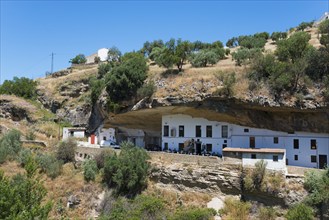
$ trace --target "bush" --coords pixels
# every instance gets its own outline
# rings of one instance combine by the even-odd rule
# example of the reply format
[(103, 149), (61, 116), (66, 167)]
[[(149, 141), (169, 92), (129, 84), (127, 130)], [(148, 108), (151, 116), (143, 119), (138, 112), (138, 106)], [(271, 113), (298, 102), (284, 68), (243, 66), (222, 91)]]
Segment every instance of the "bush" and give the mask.
[(243, 49), (238, 49), (237, 51), (232, 53), (232, 59), (235, 60), (236, 64), (236, 65), (241, 66), (242, 64), (246, 65), (255, 57), (260, 55), (261, 51), (259, 48), (255, 48), (251, 49), (241, 48)]
[(209, 64), (212, 65), (216, 64), (219, 60), (225, 57), (225, 50), (221, 48), (222, 49), (205, 49), (200, 51), (196, 53), (191, 55), (190, 60), (191, 63), (193, 67), (205, 67)]
[(258, 218), (264, 220), (275, 220), (277, 215), (275, 209), (272, 207), (261, 207), (258, 214)]
[(87, 62), (87, 58), (86, 60), (85, 55), (81, 54), (78, 54), (76, 57), (72, 58), (69, 62), (73, 64), (83, 64)]
[(27, 163), (30, 157), (32, 157), (32, 153), (30, 149), (23, 149), (19, 152), (18, 157), (17, 159), (21, 166), (24, 167)]
[(5, 94), (14, 95), (28, 99), (35, 99), (37, 95), (36, 92), (37, 82), (31, 79), (30, 79), (23, 77), (19, 78), (14, 76), (13, 80), (5, 80), (1, 86), (0, 84), (0, 94)]
[(225, 215), (226, 215), (228, 219), (232, 219), (247, 220), (249, 219), (249, 214), (251, 206), (251, 204), (247, 202), (242, 202), (238, 200), (232, 199), (234, 198), (228, 197), (230, 198), (226, 198), (224, 202), (224, 207), (221, 212)]
[(218, 80), (223, 82), (223, 87), (214, 92), (213, 96), (214, 95), (229, 97), (232, 97), (234, 94), (233, 87), (236, 82), (235, 73), (227, 74), (221, 73), (217, 75), (217, 78)]
[(109, 95), (110, 101), (116, 103), (121, 101), (130, 99), (136, 95), (137, 89), (142, 86), (147, 76), (147, 69), (148, 69), (145, 58), (139, 53), (126, 53), (122, 58), (122, 62), (120, 65), (116, 66), (107, 74), (105, 78), (106, 90)]
[(75, 151), (77, 147), (77, 144), (75, 140), (71, 138), (68, 139), (64, 141), (60, 142), (57, 151), (57, 158), (58, 160), (62, 160), (65, 163), (71, 162), (75, 162)]
[(11, 130), (3, 136), (0, 140), (0, 164), (5, 162), (6, 160), (10, 159), (14, 159), (18, 154), (22, 147), (20, 139), (21, 135), (21, 134), (19, 131), (15, 130)]
[(147, 97), (150, 98), (156, 90), (156, 86), (155, 86), (154, 82), (150, 81), (152, 82), (144, 83), (142, 87), (137, 90), (137, 97), (140, 99)]
[(252, 176), (253, 182), (256, 189), (260, 189), (263, 182), (264, 178), (266, 174), (266, 170), (267, 162), (262, 159), (262, 160), (259, 161), (255, 163), (255, 168), (253, 169)]
[(98, 101), (99, 97), (100, 96), (102, 92), (105, 87), (105, 85), (104, 80), (100, 79), (95, 79), (97, 78), (91, 77), (89, 82), (91, 93), (91, 100), (92, 104), (94, 104)]
[(37, 154), (36, 160), (38, 164), (38, 165), (42, 172), (46, 173), (47, 176), (53, 179), (60, 175), (62, 171), (62, 167), (63, 163), (61, 160), (57, 160), (55, 156), (48, 154), (39, 154), (38, 156)]
[(104, 199), (101, 204), (102, 212), (101, 219), (111, 219), (115, 220), (120, 219), (141, 219), (145, 220), (150, 219), (150, 220), (157, 219), (167, 219), (165, 215), (165, 204), (163, 200), (159, 198), (152, 196), (143, 195), (139, 195), (133, 199), (129, 200), (125, 198), (120, 197), (115, 199), (110, 193), (106, 193)]
[(97, 78), (99, 79), (104, 77), (112, 68), (112, 65), (109, 63), (101, 63), (98, 67), (98, 74)]
[(217, 213), (214, 209), (204, 208), (194, 207), (190, 207), (185, 209), (179, 210), (170, 218), (168, 219), (175, 220), (208, 220), (213, 219), (213, 218)]
[(95, 160), (92, 159), (84, 161), (83, 166), (84, 174), (84, 178), (87, 182), (92, 181), (94, 181), (97, 173), (98, 171), (97, 164)]
[(285, 217), (288, 219), (286, 220), (313, 220), (313, 212), (312, 208), (302, 203), (301, 203), (288, 210), (288, 211)]
[(104, 171), (104, 182), (111, 186), (115, 186), (117, 194), (124, 194), (133, 195), (140, 191), (144, 187), (146, 186), (146, 180), (148, 172), (149, 166), (147, 160), (149, 157), (145, 150), (134, 146), (131, 142), (125, 142), (121, 144), (121, 151), (119, 156), (114, 155), (110, 157), (105, 160)]
[(44, 187), (40, 182), (40, 178), (36, 177), (36, 169), (37, 169), (35, 161), (30, 157), (25, 167), (26, 171), (26, 175), (18, 174), (12, 178), (5, 177), (3, 172), (0, 169), (0, 219), (47, 219), (48, 214), (51, 210), (52, 205), (51, 202), (45, 202), (44, 199), (46, 195), (46, 191)]
[(104, 165), (106, 158), (113, 156), (115, 153), (116, 152), (111, 149), (103, 149), (100, 153), (95, 155), (94, 158), (95, 162), (96, 160), (97, 168), (100, 169), (104, 168)]

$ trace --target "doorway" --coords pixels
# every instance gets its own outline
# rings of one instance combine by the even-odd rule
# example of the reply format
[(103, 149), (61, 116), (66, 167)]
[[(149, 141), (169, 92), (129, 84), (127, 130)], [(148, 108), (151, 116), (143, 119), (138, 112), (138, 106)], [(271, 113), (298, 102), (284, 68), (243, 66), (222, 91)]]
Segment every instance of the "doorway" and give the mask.
[(327, 163), (327, 155), (319, 155), (319, 167), (320, 169), (324, 169), (327, 165), (328, 161)]
[(255, 137), (250, 137), (250, 141), (249, 139), (250, 144), (250, 148), (255, 148)]
[(197, 142), (196, 145), (196, 154), (199, 155), (201, 154), (201, 142)]

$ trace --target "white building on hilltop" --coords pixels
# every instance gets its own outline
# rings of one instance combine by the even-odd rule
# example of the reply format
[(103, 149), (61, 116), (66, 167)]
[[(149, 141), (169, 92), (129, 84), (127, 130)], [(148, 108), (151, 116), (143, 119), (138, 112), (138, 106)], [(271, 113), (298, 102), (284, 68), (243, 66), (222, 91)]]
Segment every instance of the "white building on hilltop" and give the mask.
[(178, 114), (176, 115), (167, 115), (162, 117), (162, 149), (176, 151), (188, 151), (193, 153), (200, 154), (205, 152), (210, 154), (215, 153), (223, 155), (223, 148), (229, 147), (231, 148), (260, 149), (264, 148), (273, 149), (285, 149), (286, 153), (286, 164), (291, 165), (307, 167), (322, 168), (328, 164), (329, 148), (329, 134), (322, 133), (300, 132), (285, 132), (241, 126), (224, 122), (212, 121), (202, 118), (194, 118), (187, 115)]

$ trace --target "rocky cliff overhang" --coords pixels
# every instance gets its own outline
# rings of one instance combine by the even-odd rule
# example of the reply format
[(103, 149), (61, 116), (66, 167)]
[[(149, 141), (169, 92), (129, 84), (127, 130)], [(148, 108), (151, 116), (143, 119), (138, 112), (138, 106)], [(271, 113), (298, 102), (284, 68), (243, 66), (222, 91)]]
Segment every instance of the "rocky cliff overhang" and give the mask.
[(110, 114), (108, 118), (104, 121), (105, 127), (115, 127), (117, 126), (147, 130), (157, 131), (161, 131), (161, 123), (163, 115), (180, 114), (185, 114), (194, 117), (198, 117), (205, 118), (212, 121), (226, 122), (244, 126), (288, 132), (298, 131), (322, 133), (329, 133), (329, 107), (324, 107), (313, 109), (300, 109), (292, 107), (269, 106), (265, 104), (261, 105), (259, 103), (247, 102), (235, 99), (231, 99), (216, 97), (209, 97), (198, 101), (172, 97), (168, 97), (161, 99), (153, 99), (149, 101), (146, 99), (142, 100), (134, 106), (126, 109), (121, 114)]

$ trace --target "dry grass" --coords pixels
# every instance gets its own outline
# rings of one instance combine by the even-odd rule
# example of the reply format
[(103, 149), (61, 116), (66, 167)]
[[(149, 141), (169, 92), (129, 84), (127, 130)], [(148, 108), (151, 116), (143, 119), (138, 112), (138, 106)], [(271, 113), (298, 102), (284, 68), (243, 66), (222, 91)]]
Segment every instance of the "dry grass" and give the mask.
[[(60, 219), (64, 216), (70, 219), (89, 219), (91, 212), (93, 208), (93, 203), (97, 200), (97, 195), (101, 193), (103, 189), (102, 188), (100, 182), (92, 183), (86, 183), (84, 180), (82, 171), (79, 169), (75, 169), (72, 164), (65, 164), (63, 167), (63, 173), (58, 177), (53, 180), (49, 178), (45, 175), (41, 175), (44, 186), (48, 192), (46, 196), (45, 201), (53, 201), (53, 207), (51, 213), (50, 211), (49, 219)], [(18, 163), (14, 161), (10, 162), (7, 162), (1, 165), (0, 168), (4, 171), (5, 175), (11, 177), (19, 173), (23, 173), (26, 171), (20, 167)], [(67, 209), (66, 205), (69, 195), (74, 195), (78, 197), (81, 201), (79, 205), (75, 208), (71, 209)], [(56, 211), (60, 204), (64, 208), (65, 212), (61, 215)]]
[(206, 207), (207, 203), (212, 200), (212, 196), (209, 194), (204, 193), (189, 191), (179, 191), (169, 186), (166, 186), (166, 188), (160, 187), (152, 182), (148, 182), (148, 187), (143, 193), (147, 195), (150, 195), (162, 198), (165, 202), (166, 205), (169, 210), (175, 210), (181, 205), (185, 206)]

